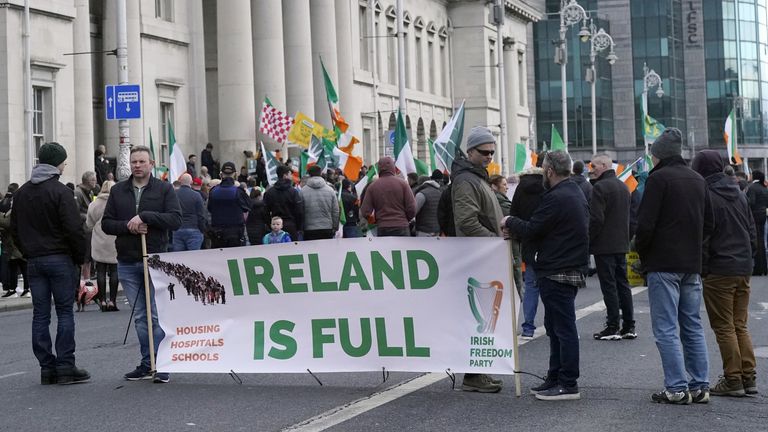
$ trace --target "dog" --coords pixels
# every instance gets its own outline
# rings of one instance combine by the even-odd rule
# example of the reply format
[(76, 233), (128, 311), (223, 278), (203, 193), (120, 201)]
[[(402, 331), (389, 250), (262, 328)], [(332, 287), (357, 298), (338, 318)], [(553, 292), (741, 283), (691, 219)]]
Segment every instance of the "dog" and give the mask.
[(77, 305), (77, 312), (85, 311), (85, 306), (90, 302), (95, 301), (93, 300), (98, 294), (98, 290), (96, 286), (94, 286), (92, 282), (88, 281), (84, 281), (80, 280), (80, 285), (78, 289), (76, 301)]

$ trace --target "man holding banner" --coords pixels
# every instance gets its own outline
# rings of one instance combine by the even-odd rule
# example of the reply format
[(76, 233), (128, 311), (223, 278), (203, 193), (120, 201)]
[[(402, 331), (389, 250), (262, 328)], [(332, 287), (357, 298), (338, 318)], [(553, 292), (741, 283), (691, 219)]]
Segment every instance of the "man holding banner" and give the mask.
[(118, 236), (115, 242), (117, 253), (119, 279), (128, 300), (133, 303), (135, 327), (139, 342), (142, 357), (141, 364), (133, 371), (125, 374), (124, 378), (129, 381), (152, 379), (157, 383), (168, 383), (169, 373), (154, 373), (151, 369), (145, 289), (150, 290), (154, 348), (156, 352), (165, 334), (158, 321), (153, 286), (150, 279), (150, 287), (144, 287), (144, 272), (141, 236), (146, 235), (147, 253), (161, 253), (167, 250), (169, 230), (176, 230), (182, 225), (182, 216), (179, 202), (171, 184), (160, 180), (151, 175), (154, 165), (149, 148), (142, 146), (133, 146), (130, 153), (131, 176), (127, 180), (117, 183), (111, 190), (102, 221), (102, 229), (106, 234)]
[[(502, 217), (502, 212), (497, 199), (489, 184), (487, 168), (491, 161), (496, 148), (495, 139), (489, 129), (481, 126), (476, 126), (470, 132), (466, 143), (467, 153), (466, 159), (460, 156), (455, 158), (451, 168), (453, 180), (451, 192), (455, 228), (457, 237), (498, 237), (502, 234), (498, 222)], [(465, 373), (461, 390), (485, 393), (494, 393), (501, 391), (503, 382), (485, 374), (475, 374)]]
[(584, 286), (589, 254), (589, 204), (580, 188), (570, 177), (572, 165), (570, 157), (565, 151), (558, 150), (547, 154), (543, 163), (545, 191), (541, 203), (528, 222), (512, 216), (502, 220), (506, 233), (516, 235), (532, 244), (536, 259), (531, 264), (538, 279), (538, 285), (545, 312), (544, 322), (550, 342), (550, 352), (549, 369), (544, 384), (531, 389), (538, 400), (576, 400), (581, 398), (577, 383), (579, 375), (579, 339), (576, 325), (575, 298), (579, 288)]

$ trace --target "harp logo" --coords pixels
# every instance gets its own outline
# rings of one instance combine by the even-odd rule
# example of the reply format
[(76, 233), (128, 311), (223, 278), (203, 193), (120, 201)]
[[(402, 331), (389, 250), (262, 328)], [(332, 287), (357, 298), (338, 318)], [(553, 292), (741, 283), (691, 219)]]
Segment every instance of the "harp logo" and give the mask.
[(471, 311), (477, 323), (476, 331), (481, 334), (493, 334), (498, 318), (503, 295), (503, 286), (501, 282), (497, 281), (492, 281), (488, 283), (484, 283), (480, 282), (474, 278), (470, 277), (467, 282), (468, 300)]

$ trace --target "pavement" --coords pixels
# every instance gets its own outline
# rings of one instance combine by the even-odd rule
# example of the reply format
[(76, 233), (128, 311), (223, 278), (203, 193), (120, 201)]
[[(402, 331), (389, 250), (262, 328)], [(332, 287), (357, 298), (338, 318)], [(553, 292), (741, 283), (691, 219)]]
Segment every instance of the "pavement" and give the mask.
[[(382, 372), (317, 374), (322, 386), (309, 374), (244, 374), (234, 377), (224, 374), (173, 374), (170, 384), (154, 384), (150, 381), (126, 382), (121, 376), (135, 367), (140, 356), (135, 334), (131, 328), (127, 345), (122, 345), (130, 310), (119, 297), (120, 313), (102, 313), (92, 304), (86, 312), (76, 313), (77, 363), (92, 374), (92, 382), (70, 386), (39, 386), (39, 369), (30, 347), (31, 320), (30, 299), (0, 299), (0, 357), (0, 393), (3, 403), (0, 431), (140, 431), (153, 430), (176, 431), (484, 431), (513, 430), (538, 431), (604, 431), (695, 430), (768, 431), (768, 325), (768, 277), (753, 278), (749, 326), (758, 356), (758, 386), (763, 393), (749, 398), (715, 398), (707, 405), (671, 406), (651, 403), (650, 394), (662, 388), (663, 377), (659, 357), (651, 334), (647, 292), (639, 287), (634, 298), (639, 339), (628, 341), (594, 341), (591, 335), (602, 328), (604, 316), (597, 279), (592, 276), (577, 297), (578, 327), (581, 340), (581, 400), (573, 402), (541, 402), (527, 392), (541, 381), (530, 375), (522, 375), (522, 397), (515, 397), (513, 377), (504, 375), (504, 390), (498, 394), (478, 394), (452, 390), (450, 378), (441, 374), (410, 374), (394, 372), (382, 383)], [(537, 338), (520, 345), (521, 370), (540, 376), (546, 372), (549, 344), (540, 327)], [(710, 379), (713, 384), (721, 373), (720, 355), (704, 311), (710, 362)], [(544, 314), (540, 306), (536, 324), (540, 326)]]

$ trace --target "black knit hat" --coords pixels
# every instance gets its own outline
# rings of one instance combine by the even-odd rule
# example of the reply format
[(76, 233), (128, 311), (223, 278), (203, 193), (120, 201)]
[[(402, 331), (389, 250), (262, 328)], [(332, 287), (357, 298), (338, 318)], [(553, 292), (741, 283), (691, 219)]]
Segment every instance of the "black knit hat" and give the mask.
[(57, 167), (67, 159), (67, 153), (64, 147), (56, 142), (50, 142), (42, 145), (38, 152), (38, 157), (39, 163), (51, 165)]

